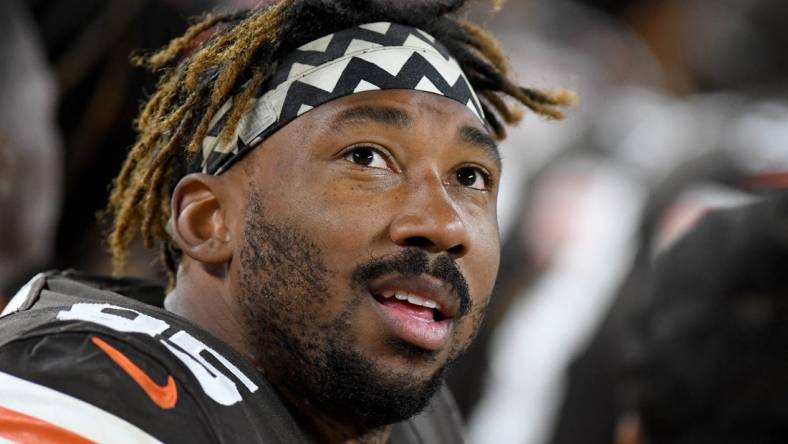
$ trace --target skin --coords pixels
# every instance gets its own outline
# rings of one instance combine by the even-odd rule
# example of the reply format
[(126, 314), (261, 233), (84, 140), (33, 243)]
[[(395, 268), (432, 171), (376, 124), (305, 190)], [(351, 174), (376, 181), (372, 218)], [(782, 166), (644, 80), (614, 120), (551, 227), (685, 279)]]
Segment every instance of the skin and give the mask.
[[(258, 365), (320, 442), (386, 442), (390, 427), (367, 430), (306, 403), (284, 383), (287, 376), (263, 357), (279, 353), (272, 344), (270, 349), (250, 337), (248, 300), (243, 300), (250, 274), (262, 284), (276, 277), (251, 267), (242, 257), (248, 231), (250, 193), (264, 204), (265, 222), (306, 235), (325, 269), (320, 271), (326, 294), (302, 301), (279, 300), (298, 305), (308, 322), (292, 326), (293, 334), (321, 335), (308, 329), (344, 319), (341, 341), (370, 362), (379, 373), (420, 382), (429, 380), (467, 347), (474, 336), (491, 293), (498, 268), (500, 248), (496, 213), (500, 160), (485, 127), (467, 107), (446, 97), (406, 89), (358, 93), (318, 106), (281, 129), (220, 176), (188, 175), (177, 184), (172, 200), (174, 240), (184, 254), (178, 273), (176, 290), (167, 298), (166, 307), (217, 335)], [(399, 254), (408, 249), (424, 252), (431, 261), (448, 256), (465, 279), (470, 297), (468, 314), (452, 319), (448, 341), (424, 359), (389, 345), (395, 338), (389, 328), (382, 328), (379, 304), (366, 290), (354, 285), (353, 273), (362, 263)], [(358, 158), (372, 160), (371, 164), (358, 163)], [(475, 173), (475, 180), (468, 180), (469, 171)]]
[(616, 444), (643, 444), (644, 442), (641, 424), (637, 415), (629, 414), (630, 415), (625, 415), (619, 418), (616, 429)]

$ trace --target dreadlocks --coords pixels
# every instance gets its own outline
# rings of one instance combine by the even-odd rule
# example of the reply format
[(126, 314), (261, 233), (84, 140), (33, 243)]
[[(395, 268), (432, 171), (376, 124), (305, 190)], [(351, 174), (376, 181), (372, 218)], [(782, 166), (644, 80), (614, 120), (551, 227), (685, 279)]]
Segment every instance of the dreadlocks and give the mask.
[(122, 272), (129, 242), (140, 232), (145, 247), (152, 248), (158, 239), (163, 241), (163, 258), (172, 283), (177, 262), (166, 227), (170, 214), (170, 197), (175, 183), (184, 175), (189, 156), (198, 149), (220, 107), (228, 98), (234, 97), (220, 136), (226, 141), (234, 132), (239, 120), (249, 105), (252, 94), (272, 73), (278, 59), (299, 46), (324, 35), (361, 24), (377, 21), (389, 21), (422, 29), (440, 41), (457, 60), (472, 86), (479, 95), (486, 120), (495, 138), (505, 138), (504, 124), (517, 123), (523, 116), (519, 104), (549, 118), (562, 119), (560, 108), (572, 104), (574, 96), (570, 91), (545, 92), (513, 84), (505, 57), (497, 42), (482, 29), (464, 20), (447, 15), (455, 12), (466, 2), (462, 0), (391, 2), (379, 0), (282, 0), (266, 8), (228, 14), (208, 14), (158, 52), (132, 59), (138, 64), (163, 73), (156, 92), (151, 96), (135, 123), (138, 137), (113, 185), (107, 212), (114, 218), (109, 240), (115, 273)]

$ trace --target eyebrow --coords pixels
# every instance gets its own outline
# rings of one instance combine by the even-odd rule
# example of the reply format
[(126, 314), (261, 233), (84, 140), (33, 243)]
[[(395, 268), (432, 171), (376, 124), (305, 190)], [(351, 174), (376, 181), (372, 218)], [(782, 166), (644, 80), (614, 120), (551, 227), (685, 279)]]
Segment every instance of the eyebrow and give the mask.
[(502, 164), (501, 157), (497, 144), (492, 137), (485, 132), (475, 127), (465, 126), (459, 130), (459, 138), (462, 142), (480, 147), (495, 161), (499, 168)]
[[(412, 124), (413, 120), (407, 112), (395, 107), (376, 105), (363, 105), (342, 111), (334, 118), (331, 128), (337, 132), (348, 126), (362, 125), (368, 123), (376, 123), (393, 127), (399, 129), (408, 129)], [(496, 163), (499, 169), (502, 163), (498, 145), (491, 136), (484, 131), (472, 126), (464, 126), (458, 132), (459, 140), (464, 143), (477, 146), (483, 149)]]
[(409, 114), (402, 110), (394, 107), (366, 105), (345, 110), (339, 113), (331, 126), (335, 130), (340, 130), (347, 126), (359, 125), (367, 123), (376, 123), (402, 129), (410, 127), (412, 123), (412, 119)]

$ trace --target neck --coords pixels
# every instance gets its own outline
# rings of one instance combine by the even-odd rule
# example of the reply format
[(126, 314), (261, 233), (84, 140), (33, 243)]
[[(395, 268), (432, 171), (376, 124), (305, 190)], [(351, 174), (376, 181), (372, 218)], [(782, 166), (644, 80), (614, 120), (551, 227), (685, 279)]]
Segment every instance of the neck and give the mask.
[(250, 357), (249, 347), (244, 338), (239, 317), (229, 302), (224, 298), (224, 289), (220, 283), (213, 279), (182, 279), (182, 267), (178, 273), (178, 279), (176, 289), (167, 295), (164, 302), (164, 308), (169, 311), (185, 318), (222, 340), (244, 356)]
[(367, 429), (357, 425), (347, 423), (334, 418), (322, 411), (318, 410), (303, 400), (303, 396), (280, 393), (299, 424), (303, 428), (318, 442), (337, 444), (383, 444), (388, 441), (392, 426), (384, 426), (372, 429)]

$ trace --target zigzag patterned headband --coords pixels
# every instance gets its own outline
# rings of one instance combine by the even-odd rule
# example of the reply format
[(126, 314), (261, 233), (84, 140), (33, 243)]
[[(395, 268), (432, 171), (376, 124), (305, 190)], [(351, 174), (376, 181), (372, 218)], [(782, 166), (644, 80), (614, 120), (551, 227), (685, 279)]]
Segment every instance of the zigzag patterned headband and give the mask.
[(322, 37), (300, 47), (281, 59), (274, 74), (260, 89), (254, 98), (249, 111), (241, 117), (236, 130), (229, 143), (223, 143), (218, 137), (232, 103), (232, 97), (218, 110), (202, 143), (202, 150), (195, 158), (192, 170), (215, 175), (220, 174), (254, 147), (294, 119), (313, 108), (332, 100), (355, 93), (372, 90), (407, 89), (430, 92), (453, 99), (465, 105), (484, 123), (483, 113), (479, 100), (457, 62), (442, 45), (431, 36), (416, 28), (385, 22), (362, 25)]

